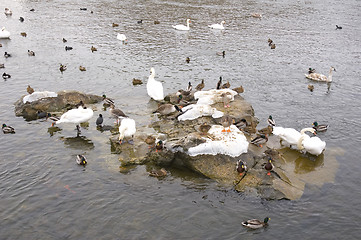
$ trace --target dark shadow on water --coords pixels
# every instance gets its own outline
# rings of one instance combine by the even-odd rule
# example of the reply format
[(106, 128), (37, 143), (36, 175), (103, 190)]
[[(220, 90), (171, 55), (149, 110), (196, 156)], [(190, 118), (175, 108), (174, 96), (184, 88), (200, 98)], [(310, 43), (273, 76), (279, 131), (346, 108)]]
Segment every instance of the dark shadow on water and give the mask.
[(61, 137), (60, 140), (64, 141), (65, 146), (68, 148), (75, 149), (90, 150), (94, 148), (94, 145), (92, 141), (84, 136), (78, 136), (74, 137)]
[(48, 132), (50, 136), (52, 136), (57, 132), (61, 132), (62, 129), (58, 127), (49, 127), (47, 132)]

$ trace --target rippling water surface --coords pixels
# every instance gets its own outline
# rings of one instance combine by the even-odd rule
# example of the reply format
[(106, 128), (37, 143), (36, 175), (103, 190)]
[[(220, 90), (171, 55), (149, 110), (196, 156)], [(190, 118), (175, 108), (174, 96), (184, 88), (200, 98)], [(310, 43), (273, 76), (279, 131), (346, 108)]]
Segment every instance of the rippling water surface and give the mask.
[[(0, 120), (16, 128), (16, 135), (0, 135), (0, 239), (262, 239), (266, 238), (345, 239), (356, 239), (361, 233), (358, 222), (361, 206), (359, 181), (361, 168), (359, 157), (360, 131), (361, 50), (360, 1), (237, 1), (233, 0), (219, 1), (119, 1), (41, 0), (25, 1), (1, 0), (0, 9), (11, 8), (14, 14), (9, 18), (0, 12), (0, 27), (5, 26), (12, 33), (11, 40), (0, 40), (0, 63), (5, 63), (6, 68), (0, 70), (12, 75), (11, 79), (0, 82)], [(99, 104), (89, 127), (82, 131), (82, 137), (75, 138), (74, 126), (62, 125), (60, 131), (53, 134), (48, 133), (49, 122), (27, 121), (14, 115), (14, 102), (24, 95), (28, 84), (37, 90), (57, 91), (71, 89), (113, 97), (118, 106), (136, 120), (139, 128), (148, 125), (154, 105), (149, 101), (145, 85), (133, 86), (130, 81), (137, 77), (146, 82), (151, 67), (156, 68), (156, 78), (162, 81), (167, 94), (185, 87), (189, 80), (195, 85), (205, 78), (206, 89), (214, 88), (220, 75), (234, 86), (244, 85), (244, 97), (252, 104), (263, 128), (270, 113), (276, 120), (278, 125), (300, 129), (316, 121), (330, 124), (330, 128), (322, 137), (328, 144), (323, 162), (308, 168), (307, 172), (327, 167), (336, 156), (338, 167), (333, 180), (321, 185), (307, 184), (302, 198), (297, 201), (265, 201), (251, 194), (240, 194), (211, 180), (177, 169), (167, 169), (171, 174), (162, 180), (148, 177), (146, 166), (138, 166), (125, 173), (119, 170), (120, 163), (117, 155), (111, 153), (109, 141), (110, 133), (97, 131), (94, 123), (98, 113), (108, 116)], [(303, 75), (310, 66), (327, 75), (330, 65), (336, 68), (333, 84), (314, 83), (314, 93), (306, 88), (310, 82)], [(271, 216), (270, 227), (250, 232), (239, 224), (249, 218), (262, 218)], [(176, 32), (170, 25), (184, 24), (187, 17), (192, 20), (190, 32)], [(86, 154), (90, 163), (85, 169), (75, 164), (75, 154)], [(211, 31), (207, 25), (226, 20), (226, 31)], [(130, 41), (123, 46), (116, 38), (117, 33), (125, 33)], [(268, 48), (267, 38), (272, 38), (276, 45), (275, 51)], [(262, 12), (262, 20), (250, 17), (251, 12)], [(62, 75), (58, 69), (61, 62), (69, 67)], [(226, 58), (219, 57), (214, 53), (226, 50)], [(27, 49), (35, 51), (36, 57), (27, 57)], [(14, 56), (6, 59), (2, 56), (5, 50)], [(87, 72), (79, 72), (79, 64), (87, 67)], [(92, 44), (98, 48), (97, 53), (89, 51)], [(65, 52), (64, 45), (72, 46), (74, 50)], [(111, 125), (113, 121), (106, 116), (105, 123)], [(335, 24), (343, 26), (343, 30), (335, 30)], [(120, 24), (116, 29), (111, 26), (113, 22)], [(190, 64), (185, 63), (186, 56), (191, 58)], [(26, 20), (22, 23), (18, 20), (21, 15)], [(20, 36), (20, 32), (27, 32), (27, 37)], [(154, 25), (154, 20), (159, 20), (162, 24)], [(80, 7), (86, 7), (88, 11), (80, 11)], [(65, 44), (61, 41), (63, 37), (69, 41)], [(142, 18), (144, 24), (136, 24)]]

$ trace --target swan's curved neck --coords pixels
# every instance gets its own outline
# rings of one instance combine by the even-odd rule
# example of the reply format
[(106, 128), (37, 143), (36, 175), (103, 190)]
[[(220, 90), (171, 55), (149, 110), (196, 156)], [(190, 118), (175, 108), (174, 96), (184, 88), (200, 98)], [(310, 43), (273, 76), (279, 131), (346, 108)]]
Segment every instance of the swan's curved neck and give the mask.
[(304, 148), (303, 143), (302, 143), (305, 137), (305, 135), (302, 135), (299, 139), (297, 145), (298, 150), (303, 150)]
[(300, 131), (300, 132), (302, 135), (306, 133), (304, 132), (308, 132), (306, 131), (313, 133), (316, 131), (312, 128), (305, 128)]

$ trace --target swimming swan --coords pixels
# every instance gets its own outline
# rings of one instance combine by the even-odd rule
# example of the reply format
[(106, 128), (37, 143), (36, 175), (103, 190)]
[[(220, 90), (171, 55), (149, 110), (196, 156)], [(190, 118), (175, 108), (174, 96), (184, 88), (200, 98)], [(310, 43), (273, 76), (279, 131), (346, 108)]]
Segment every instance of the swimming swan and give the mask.
[(190, 19), (187, 19), (186, 23), (187, 21), (187, 26), (183, 25), (173, 25), (172, 27), (178, 30), (181, 30), (186, 31), (190, 30), (189, 23), (191, 22)]
[(224, 23), (225, 25), (225, 21), (223, 21), (219, 24), (214, 24), (207, 26), (213, 29), (225, 30), (223, 29), (225, 29), (223, 25)]
[(306, 78), (316, 81), (327, 82), (332, 82), (332, 71), (336, 71), (337, 70), (333, 67), (331, 67), (329, 72), (329, 76), (328, 78), (324, 75), (323, 74), (315, 73), (305, 74)]

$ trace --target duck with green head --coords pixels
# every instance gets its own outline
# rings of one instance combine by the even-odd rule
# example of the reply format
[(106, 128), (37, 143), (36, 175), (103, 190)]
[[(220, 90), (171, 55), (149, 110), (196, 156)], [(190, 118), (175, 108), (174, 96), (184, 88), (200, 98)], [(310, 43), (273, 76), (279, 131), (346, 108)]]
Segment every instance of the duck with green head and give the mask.
[(315, 132), (322, 132), (327, 131), (328, 127), (328, 125), (322, 124), (321, 125), (317, 123), (319, 122), (315, 121), (313, 124), (313, 128), (317, 131)]
[(15, 133), (15, 129), (13, 127), (9, 126), (4, 123), (2, 126), (3, 133), (6, 134), (11, 133), (11, 134)]

